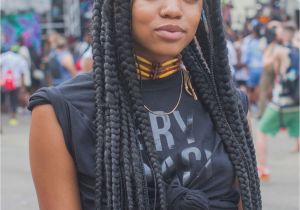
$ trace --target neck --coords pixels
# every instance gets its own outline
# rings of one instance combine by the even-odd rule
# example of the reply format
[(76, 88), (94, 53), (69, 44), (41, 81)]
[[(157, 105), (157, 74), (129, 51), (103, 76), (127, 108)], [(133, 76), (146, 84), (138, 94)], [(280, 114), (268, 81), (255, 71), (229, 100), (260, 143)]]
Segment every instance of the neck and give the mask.
[(173, 74), (179, 71), (180, 69), (181, 60), (180, 56), (175, 57), (165, 61), (161, 63), (153, 63), (149, 60), (139, 55), (135, 55), (137, 71), (138, 75), (143, 79), (159, 79), (164, 78)]
[(145, 55), (137, 53), (138, 56), (139, 54), (139, 56), (144, 58), (153, 64), (160, 64), (172, 59), (176, 57), (177, 56), (166, 56), (152, 55), (154, 56)]
[(176, 55), (165, 55), (157, 54), (150, 52), (142, 47), (136, 44), (134, 46), (134, 54), (140, 56), (144, 58), (152, 63), (157, 63), (155, 64), (163, 63), (176, 57)]

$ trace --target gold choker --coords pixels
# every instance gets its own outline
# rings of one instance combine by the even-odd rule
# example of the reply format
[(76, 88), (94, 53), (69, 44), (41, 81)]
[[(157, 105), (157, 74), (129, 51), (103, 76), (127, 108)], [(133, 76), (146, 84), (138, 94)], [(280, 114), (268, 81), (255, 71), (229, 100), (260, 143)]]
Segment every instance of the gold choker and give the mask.
[(160, 64), (159, 63), (155, 64), (152, 63), (146, 59), (140, 56), (135, 55), (136, 61), (137, 74), (139, 75), (140, 79), (160, 79), (165, 78), (174, 74), (179, 71), (181, 71), (182, 72), (184, 87), (187, 93), (192, 96), (194, 100), (198, 100), (198, 98), (195, 92), (191, 82), (190, 75), (188, 71), (182, 63), (181, 61), (181, 57), (180, 55), (175, 58), (172, 59)]
[(176, 58), (166, 61), (162, 63), (153, 63), (142, 57), (136, 55), (135, 58), (136, 58), (136, 62), (137, 72), (140, 77), (144, 79), (159, 79), (167, 77), (179, 71), (180, 70), (180, 66), (181, 60), (179, 56)]

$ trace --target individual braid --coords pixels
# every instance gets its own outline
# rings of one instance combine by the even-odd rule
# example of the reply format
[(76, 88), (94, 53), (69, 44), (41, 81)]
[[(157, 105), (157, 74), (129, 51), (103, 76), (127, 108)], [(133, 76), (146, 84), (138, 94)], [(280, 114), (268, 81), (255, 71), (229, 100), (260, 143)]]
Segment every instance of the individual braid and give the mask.
[[(129, 106), (128, 105), (128, 101), (126, 101), (124, 96), (121, 96), (121, 106), (122, 118), (124, 115), (122, 126), (122, 144), (124, 148), (122, 155), (124, 163), (125, 183), (128, 206), (128, 209), (134, 209), (135, 205), (139, 210), (143, 204), (143, 197), (141, 193), (141, 189), (134, 190), (136, 186), (141, 186), (141, 182), (140, 184), (138, 180), (142, 180), (142, 176), (143, 174), (140, 165), (136, 160), (139, 160), (138, 154), (138, 148), (136, 145), (136, 139), (134, 133), (134, 128), (130, 114)], [(121, 91), (120, 93), (125, 95), (125, 91)], [(134, 204), (136, 200), (139, 205)], [(135, 180), (132, 179), (135, 178)]]
[(95, 89), (96, 95), (95, 93), (96, 105), (96, 117), (95, 121), (96, 129), (96, 155), (95, 160), (96, 158), (95, 179), (95, 197), (96, 197), (95, 201), (96, 209), (98, 210), (103, 209), (102, 205), (105, 199), (105, 193), (101, 193), (106, 190), (103, 184), (104, 180), (104, 176), (103, 172), (104, 170), (103, 166), (104, 156), (103, 152), (104, 150), (104, 131), (103, 133), (104, 127), (103, 125), (104, 123), (103, 96), (104, 92), (104, 78), (102, 68), (103, 62), (102, 51), (103, 47), (101, 39), (101, 33), (102, 19), (101, 14), (103, 1), (95, 1), (93, 9), (93, 26), (92, 31), (93, 41), (92, 46), (93, 50), (94, 70), (94, 81)]
[(109, 105), (106, 114), (106, 122), (107, 126), (106, 131), (107, 136), (105, 146), (107, 154), (105, 160), (105, 166), (107, 174), (106, 179), (106, 187), (108, 195), (107, 202), (108, 200), (108, 209), (111, 205), (113, 209), (120, 209), (121, 206), (120, 201), (121, 196), (120, 193), (120, 179), (121, 175), (120, 166), (120, 141), (121, 143), (120, 134), (120, 122), (119, 97), (119, 89), (120, 87), (118, 79), (118, 75), (116, 69), (116, 54), (114, 44), (114, 26), (113, 7), (110, 2), (112, 1), (105, 0), (104, 2), (103, 11), (104, 17), (105, 27), (106, 36), (105, 34), (104, 54), (105, 64), (104, 63), (105, 85), (105, 102)]
[[(128, 210), (133, 210), (134, 208), (134, 193), (135, 193), (133, 188), (134, 184), (133, 175), (132, 177), (133, 172), (133, 168), (136, 166), (132, 166), (132, 163), (136, 163), (132, 160), (134, 155), (130, 152), (130, 143), (128, 143), (132, 140), (129, 140), (130, 136), (129, 126), (131, 126), (128, 117), (129, 110), (128, 109), (128, 102), (125, 98), (125, 93), (123, 89), (120, 89), (120, 96), (121, 118), (121, 140), (122, 138), (121, 161), (123, 162), (122, 167), (122, 172), (124, 175), (124, 184), (126, 189), (124, 192), (126, 197), (125, 200), (127, 202), (123, 203), (128, 207)], [(135, 198), (137, 198), (136, 195)]]
[(106, 0), (104, 0), (102, 14), (102, 20), (103, 18), (102, 24), (103, 26), (101, 32), (104, 36), (105, 39), (103, 45), (103, 49), (104, 65), (103, 65), (105, 88), (104, 101), (106, 105), (104, 112), (105, 126), (104, 130), (105, 138), (104, 149), (105, 147), (104, 154), (105, 181), (106, 187), (106, 195), (107, 209), (113, 209), (112, 196), (113, 198), (112, 185), (112, 179), (113, 175), (112, 170), (112, 153), (111, 149), (113, 140), (111, 135), (112, 131), (111, 124), (111, 118), (115, 117), (111, 115), (111, 108), (115, 108), (115, 104), (113, 100), (111, 89), (112, 88), (110, 82), (111, 82), (110, 73), (109, 71), (113, 70), (114, 65), (111, 57), (112, 51), (112, 47), (110, 42), (112, 37), (108, 36), (111, 31), (111, 22), (109, 2)]

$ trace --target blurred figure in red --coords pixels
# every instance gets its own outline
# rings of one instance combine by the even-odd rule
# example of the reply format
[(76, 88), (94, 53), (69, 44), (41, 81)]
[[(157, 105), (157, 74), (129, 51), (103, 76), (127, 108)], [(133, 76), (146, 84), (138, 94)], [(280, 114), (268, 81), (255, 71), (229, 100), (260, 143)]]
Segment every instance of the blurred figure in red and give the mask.
[(4, 103), (7, 96), (10, 103), (10, 115), (9, 125), (14, 126), (18, 125), (17, 114), (17, 109), (19, 104), (18, 99), (19, 101), (19, 95), (20, 91), (26, 91), (25, 82), (25, 76), (29, 74), (29, 67), (26, 61), (22, 56), (18, 54), (19, 46), (16, 45), (12, 47), (11, 51), (6, 52), (0, 55), (0, 59), (1, 81), (1, 90), (3, 98)]
[(81, 69), (83, 72), (87, 72), (92, 71), (93, 67), (92, 49), (91, 46), (83, 55), (81, 58), (80, 62), (81, 64)]

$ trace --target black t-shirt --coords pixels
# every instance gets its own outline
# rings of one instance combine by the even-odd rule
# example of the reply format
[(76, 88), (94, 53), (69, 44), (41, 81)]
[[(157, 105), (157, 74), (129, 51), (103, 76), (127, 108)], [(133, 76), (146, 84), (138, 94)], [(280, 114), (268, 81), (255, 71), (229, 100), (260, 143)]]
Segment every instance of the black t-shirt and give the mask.
[[(142, 81), (142, 90), (144, 102), (148, 107), (159, 115), (153, 114), (149, 112), (149, 116), (159, 160), (161, 164), (164, 180), (168, 185), (167, 189), (168, 201), (184, 209), (238, 210), (239, 193), (233, 186), (235, 179), (234, 169), (225, 150), (220, 138), (216, 131), (208, 113), (200, 101), (196, 101), (184, 91), (177, 109), (171, 115), (162, 115), (158, 112), (172, 110), (178, 100), (181, 86), (181, 72), (163, 79), (152, 81)], [(36, 106), (42, 104), (52, 104), (64, 135), (66, 145), (75, 163), (77, 172), (82, 206), (83, 210), (94, 210), (95, 159), (95, 128), (93, 123), (95, 112), (94, 92), (92, 73), (85, 73), (57, 87), (43, 88), (36, 92), (30, 99), (29, 109), (31, 110)], [(144, 162), (145, 172), (148, 182), (150, 202), (153, 197), (153, 186), (151, 172), (141, 146)]]

